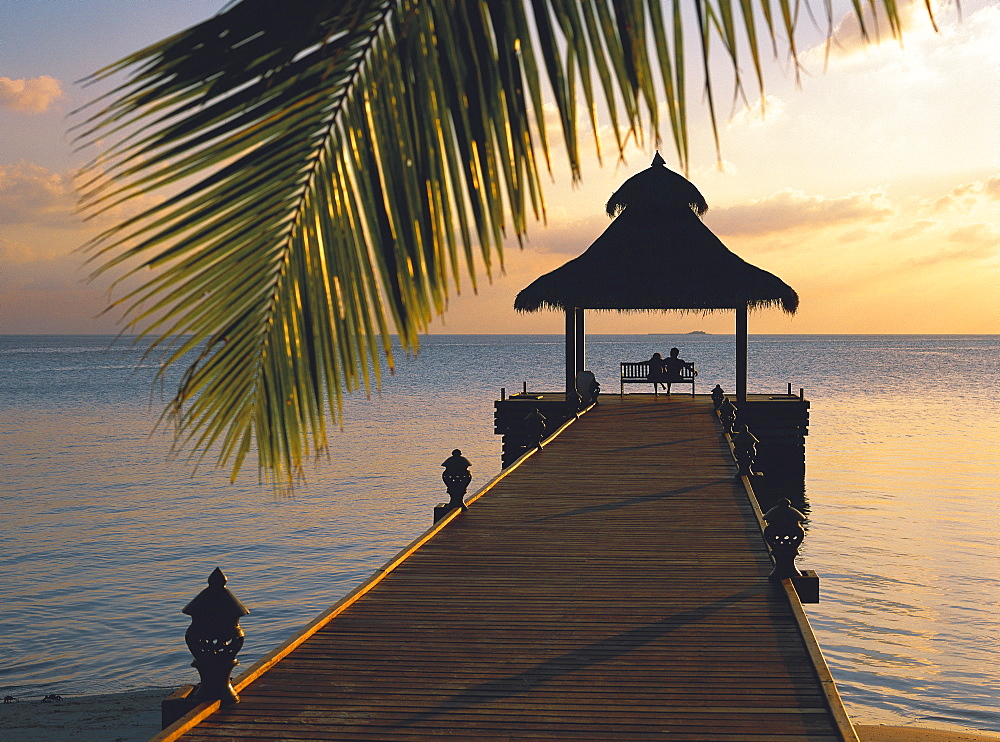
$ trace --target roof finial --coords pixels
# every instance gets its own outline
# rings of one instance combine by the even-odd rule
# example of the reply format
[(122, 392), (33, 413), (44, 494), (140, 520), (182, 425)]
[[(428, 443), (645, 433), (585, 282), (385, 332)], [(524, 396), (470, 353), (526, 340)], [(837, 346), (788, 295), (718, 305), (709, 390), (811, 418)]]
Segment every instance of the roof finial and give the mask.
[(651, 164), (651, 167), (660, 166), (664, 166), (666, 165), (665, 161), (657, 150), (655, 154), (654, 158)]

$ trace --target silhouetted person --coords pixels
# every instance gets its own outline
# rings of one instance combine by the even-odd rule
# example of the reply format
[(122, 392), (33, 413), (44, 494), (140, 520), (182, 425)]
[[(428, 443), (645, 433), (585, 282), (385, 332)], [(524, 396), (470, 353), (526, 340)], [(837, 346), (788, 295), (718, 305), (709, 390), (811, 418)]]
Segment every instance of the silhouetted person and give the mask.
[(679, 357), (679, 349), (675, 347), (670, 350), (669, 357), (662, 361), (666, 383), (667, 394), (669, 395), (671, 383), (681, 381), (682, 379), (682, 372), (685, 366), (685, 361)]
[(667, 373), (666, 362), (659, 353), (654, 353), (647, 363), (649, 368), (647, 379), (653, 383), (655, 392), (658, 383), (666, 389), (670, 389), (665, 384), (668, 375)]

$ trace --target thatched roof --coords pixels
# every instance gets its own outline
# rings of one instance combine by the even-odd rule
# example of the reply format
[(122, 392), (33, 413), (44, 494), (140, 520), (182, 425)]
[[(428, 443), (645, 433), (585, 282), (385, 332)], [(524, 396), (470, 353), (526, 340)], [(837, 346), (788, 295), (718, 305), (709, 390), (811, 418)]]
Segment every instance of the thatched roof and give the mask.
[(614, 218), (602, 235), (581, 255), (538, 279), (518, 294), (514, 306), (519, 311), (573, 308), (630, 311), (685, 310), (700, 312), (734, 309), (746, 302), (752, 307), (778, 306), (792, 314), (798, 307), (798, 297), (794, 290), (775, 275), (751, 265), (730, 251), (699, 219), (709, 206), (696, 187), (683, 177), (667, 168), (658, 153), (650, 167), (630, 178), (612, 196), (607, 205), (607, 213)]

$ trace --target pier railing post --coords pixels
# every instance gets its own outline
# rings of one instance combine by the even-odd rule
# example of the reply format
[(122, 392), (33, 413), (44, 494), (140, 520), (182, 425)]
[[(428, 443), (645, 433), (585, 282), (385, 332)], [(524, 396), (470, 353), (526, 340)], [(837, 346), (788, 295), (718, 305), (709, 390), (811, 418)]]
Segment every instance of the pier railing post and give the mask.
[(725, 397), (725, 393), (720, 384), (716, 384), (711, 393), (714, 409), (718, 411)]
[(434, 508), (434, 522), (438, 521), (443, 516), (455, 508), (467, 509), (464, 499), (472, 479), (470, 471), (471, 463), (462, 454), (461, 449), (455, 449), (451, 452), (451, 456), (442, 463), (444, 470), (442, 478), (450, 498), (449, 502), (440, 504)]
[(802, 603), (819, 603), (819, 577), (814, 571), (808, 570), (800, 573), (794, 563), (805, 534), (801, 524), (807, 518), (804, 514), (793, 507), (787, 498), (784, 498), (762, 516), (767, 524), (764, 530), (763, 535), (774, 561), (774, 567), (769, 577), (770, 581), (779, 582), (785, 579), (791, 580)]
[(251, 612), (225, 586), (228, 580), (221, 569), (216, 568), (208, 578), (208, 586), (183, 608), (181, 612), (192, 617), (192, 622), (185, 635), (185, 641), (194, 658), (192, 665), (199, 671), (201, 680), (192, 697), (199, 702), (219, 700), (224, 705), (237, 703), (239, 698), (232, 686), (230, 678), (232, 671), (239, 663), (236, 656), (244, 644), (244, 634), (238, 620)]
[(769, 577), (772, 581), (779, 581), (785, 578), (798, 576), (799, 572), (793, 563), (798, 554), (798, 548), (804, 537), (804, 530), (800, 524), (806, 517), (792, 506), (790, 500), (784, 498), (762, 516), (767, 524), (763, 533), (765, 541), (769, 547), (774, 561), (774, 567)]
[[(784, 498), (761, 516), (766, 524), (762, 533), (775, 565), (768, 579), (779, 583), (786, 579), (790, 580), (801, 603), (819, 603), (819, 577), (814, 570), (799, 571), (793, 564), (805, 534), (801, 524), (807, 517), (792, 506), (790, 499)], [(746, 421), (737, 425), (737, 408), (726, 395), (719, 384), (711, 392), (716, 413), (732, 445), (732, 454), (738, 466), (737, 479), (745, 478), (749, 494), (758, 505), (761, 501), (758, 485), (762, 484), (760, 474), (755, 471), (758, 439), (751, 431)]]
[(535, 407), (524, 419), (524, 427), (526, 442), (528, 450), (535, 448), (541, 449), (543, 440), (546, 433), (547, 421), (545, 416)]
[(718, 410), (721, 423), (726, 433), (731, 435), (737, 418), (737, 408), (728, 397), (724, 397)]
[(744, 423), (735, 427), (738, 429), (733, 437), (733, 454), (738, 466), (738, 477), (744, 476), (751, 477), (755, 474), (754, 468), (757, 450), (756, 445), (759, 441)]
[(201, 703), (219, 701), (226, 706), (240, 701), (231, 683), (231, 672), (239, 663), (236, 656), (244, 644), (244, 633), (239, 624), (239, 619), (250, 613), (249, 609), (226, 588), (227, 578), (218, 567), (208, 577), (208, 586), (203, 590), (181, 610), (192, 618), (192, 622), (185, 634), (185, 641), (194, 659), (191, 665), (199, 671), (200, 683), (196, 686), (184, 685), (161, 702), (161, 722), (164, 729)]

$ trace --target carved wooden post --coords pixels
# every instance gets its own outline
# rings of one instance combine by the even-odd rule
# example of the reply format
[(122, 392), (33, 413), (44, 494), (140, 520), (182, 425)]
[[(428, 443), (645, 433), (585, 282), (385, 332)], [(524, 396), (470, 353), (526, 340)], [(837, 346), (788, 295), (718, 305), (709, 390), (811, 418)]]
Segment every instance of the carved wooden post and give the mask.
[(576, 384), (578, 403), (578, 410), (593, 404), (597, 403), (600, 390), (600, 385), (591, 371), (587, 370), (582, 370), (577, 375)]
[(546, 419), (536, 407), (524, 419), (524, 430), (528, 448), (541, 448), (546, 430)]
[(734, 425), (737, 418), (737, 408), (727, 396), (722, 401), (719, 410), (720, 420), (726, 433), (732, 434)]
[(717, 412), (719, 410), (723, 400), (725, 397), (725, 393), (720, 384), (716, 384), (711, 393), (711, 397), (713, 401), (714, 408)]
[(740, 428), (733, 438), (734, 456), (738, 466), (738, 476), (751, 476), (757, 472), (752, 471), (755, 463), (756, 453), (756, 445), (759, 441), (749, 430), (747, 426), (744, 424), (735, 427)]
[(442, 478), (450, 498), (448, 503), (438, 505), (434, 509), (434, 518), (435, 522), (456, 507), (467, 510), (464, 499), (472, 479), (469, 469), (472, 465), (462, 454), (461, 449), (454, 449), (450, 457), (442, 463), (444, 470)]
[(767, 524), (763, 533), (765, 541), (769, 547), (774, 561), (774, 568), (769, 576), (771, 580), (776, 581), (801, 575), (793, 563), (798, 554), (798, 549), (804, 538), (804, 531), (800, 523), (807, 518), (801, 512), (791, 506), (791, 502), (787, 498), (783, 498), (763, 516)]
[(185, 641), (194, 658), (193, 666), (198, 669), (201, 680), (192, 697), (199, 702), (219, 700), (224, 706), (240, 701), (231, 683), (230, 676), (234, 667), (239, 664), (236, 656), (244, 644), (244, 634), (238, 620), (251, 612), (225, 587), (227, 579), (221, 569), (216, 568), (208, 579), (208, 586), (181, 610), (185, 614), (191, 616), (192, 622), (185, 635)]

